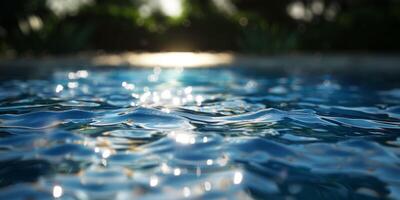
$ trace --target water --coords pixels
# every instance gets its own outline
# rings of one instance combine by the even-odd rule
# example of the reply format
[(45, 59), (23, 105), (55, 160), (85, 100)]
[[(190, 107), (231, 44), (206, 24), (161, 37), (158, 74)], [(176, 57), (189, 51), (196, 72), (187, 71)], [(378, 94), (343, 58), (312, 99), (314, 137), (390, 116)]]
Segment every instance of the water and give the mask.
[(400, 85), (383, 80), (381, 83), (344, 78), (339, 76), (320, 75), (308, 76), (303, 75), (253, 72), (243, 69), (216, 68), (212, 69), (120, 69), (106, 70), (57, 71), (39, 79), (5, 80), (0, 83), (0, 199), (186, 199), (400, 199)]

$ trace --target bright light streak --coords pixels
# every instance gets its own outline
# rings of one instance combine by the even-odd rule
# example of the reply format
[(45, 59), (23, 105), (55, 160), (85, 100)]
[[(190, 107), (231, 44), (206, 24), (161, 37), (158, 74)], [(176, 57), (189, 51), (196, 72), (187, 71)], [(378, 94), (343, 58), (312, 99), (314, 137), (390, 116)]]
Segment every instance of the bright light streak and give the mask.
[(60, 198), (63, 194), (63, 190), (61, 186), (57, 185), (56, 184), (53, 188), (53, 197), (56, 198)]
[(151, 178), (150, 176), (150, 181), (149, 185), (152, 187), (156, 187), (158, 185), (159, 181), (157, 177), (153, 176)]
[(204, 53), (182, 52), (167, 52), (165, 53), (128, 53), (120, 55), (110, 55), (98, 56), (93, 59), (93, 63), (96, 65), (119, 65), (128, 64), (133, 66), (144, 67), (169, 67), (173, 68), (180, 67), (208, 67), (222, 65), (227, 65), (233, 63), (233, 55), (226, 53)]
[(193, 134), (183, 133), (173, 133), (169, 135), (174, 138), (176, 139), (174, 140), (178, 143), (186, 145), (190, 144), (194, 144), (196, 143), (196, 139), (194, 135)]
[(242, 182), (243, 178), (243, 174), (240, 172), (235, 172), (234, 174), (233, 183), (236, 184), (240, 184)]
[(62, 85), (58, 84), (55, 89), (56, 94), (57, 93), (61, 92), (64, 88)]
[(177, 176), (181, 175), (181, 171), (180, 168), (175, 168), (174, 171), (174, 175)]

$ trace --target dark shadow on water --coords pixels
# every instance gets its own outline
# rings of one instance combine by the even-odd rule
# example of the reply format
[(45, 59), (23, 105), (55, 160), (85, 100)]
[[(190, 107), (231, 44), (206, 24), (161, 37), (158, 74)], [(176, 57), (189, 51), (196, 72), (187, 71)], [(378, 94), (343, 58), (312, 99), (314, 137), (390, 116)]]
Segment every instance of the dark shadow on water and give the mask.
[(0, 187), (3, 187), (19, 183), (26, 182), (35, 182), (40, 177), (52, 174), (54, 170), (51, 164), (44, 160), (27, 160), (13, 159), (15, 160), (0, 161)]
[(298, 167), (289, 166), (275, 161), (267, 161), (269, 162), (261, 163), (241, 162), (245, 168), (250, 173), (254, 173), (255, 176), (275, 180), (278, 186), (280, 193), (279, 195), (262, 192), (263, 186), (251, 187), (247, 188), (250, 194), (257, 199), (263, 199), (266, 197), (270, 197), (273, 199), (284, 199), (290, 197), (296, 199), (360, 199), (389, 199), (389, 191), (386, 187), (387, 185), (376, 177), (364, 174), (350, 173), (338, 173), (326, 174), (316, 173), (309, 169)]

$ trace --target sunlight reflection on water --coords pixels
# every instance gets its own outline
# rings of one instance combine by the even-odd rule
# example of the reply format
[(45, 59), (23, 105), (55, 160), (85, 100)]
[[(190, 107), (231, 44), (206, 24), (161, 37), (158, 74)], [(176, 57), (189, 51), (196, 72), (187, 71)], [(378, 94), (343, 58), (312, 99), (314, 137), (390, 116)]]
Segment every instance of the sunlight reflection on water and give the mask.
[(303, 77), (299, 76), (260, 75), (241, 70), (222, 68), (189, 69), (180, 67), (174, 68), (163, 68), (159, 67), (136, 69), (58, 71), (43, 80), (14, 80), (2, 82), (0, 89), (0, 154), (1, 178), (0, 200), (18, 195), (23, 199), (29, 197), (44, 198), (89, 199), (93, 198), (120, 199), (140, 198), (144, 199), (215, 198), (241, 199), (262, 198), (268, 195), (278, 198), (309, 198), (313, 197), (354, 198), (370, 197), (377, 198), (398, 197), (399, 191), (397, 174), (400, 173), (398, 152), (400, 145), (397, 133), (400, 129), (399, 87), (378, 88), (330, 76)]

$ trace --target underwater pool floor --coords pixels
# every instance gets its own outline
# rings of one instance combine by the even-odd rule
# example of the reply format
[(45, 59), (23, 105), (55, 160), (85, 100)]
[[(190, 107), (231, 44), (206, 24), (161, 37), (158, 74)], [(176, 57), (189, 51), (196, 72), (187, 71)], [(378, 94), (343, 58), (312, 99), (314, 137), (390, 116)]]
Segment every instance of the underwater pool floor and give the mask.
[(396, 84), (361, 81), (326, 75), (305, 76), (292, 74), (274, 74), (253, 72), (249, 70), (224, 68), (194, 69), (173, 68), (169, 69), (97, 69), (54, 72), (42, 79), (6, 80), (0, 81), (0, 199), (239, 199), (400, 199), (400, 87)]

